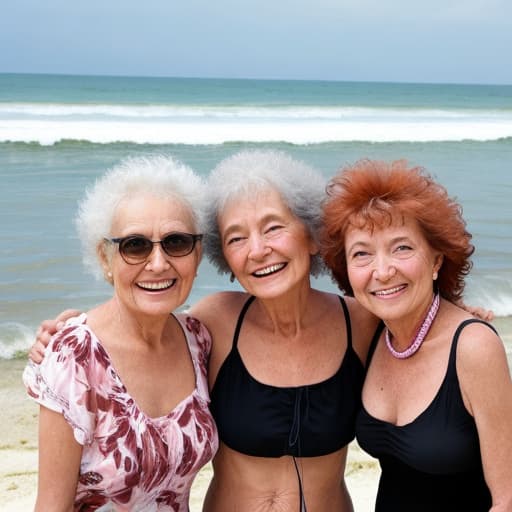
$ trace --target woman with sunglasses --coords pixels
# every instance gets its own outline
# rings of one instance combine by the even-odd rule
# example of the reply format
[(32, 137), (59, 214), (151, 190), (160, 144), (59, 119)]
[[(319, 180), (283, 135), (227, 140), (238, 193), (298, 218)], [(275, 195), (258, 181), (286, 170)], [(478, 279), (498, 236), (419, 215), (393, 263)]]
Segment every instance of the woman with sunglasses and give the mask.
[[(352, 511), (352, 504), (344, 479), (348, 443), (354, 439), (356, 414), (359, 409), (366, 354), (370, 340), (377, 326), (377, 319), (350, 297), (342, 297), (312, 288), (311, 278), (325, 271), (316, 239), (321, 225), (321, 204), (325, 195), (325, 180), (313, 169), (281, 152), (267, 151), (243, 151), (220, 162), (209, 177), (205, 246), (206, 253), (219, 272), (236, 277), (244, 292), (222, 292), (203, 298), (190, 312), (207, 326), (213, 341), (208, 373), (211, 393), (211, 409), (219, 429), (220, 448), (213, 461), (214, 474), (205, 499), (204, 512), (276, 512), (280, 511), (339, 512)], [(45, 321), (30, 356), (37, 361), (41, 359), (41, 349), (56, 321)], [(63, 311), (58, 320), (69, 314)]]
[(131, 159), (114, 168), (98, 180), (81, 203), (76, 223), (84, 251), (84, 262), (98, 276), (102, 276), (112, 285), (113, 295), (108, 301), (77, 317), (72, 318), (53, 336), (41, 366), (29, 363), (23, 375), (29, 393), (40, 405), (39, 432), (39, 477), (35, 511), (104, 510), (159, 511), (187, 512), (191, 484), (199, 469), (214, 456), (218, 444), (216, 427), (210, 414), (206, 368), (211, 342), (208, 331), (199, 321), (185, 314), (171, 313), (184, 303), (190, 292), (201, 257), (200, 211), (203, 183), (190, 169), (163, 156), (149, 159)]
[[(278, 151), (243, 151), (220, 162), (209, 177), (204, 251), (220, 273), (231, 273), (245, 291), (220, 292), (203, 298), (190, 311), (208, 327), (213, 341), (208, 373), (211, 392), (211, 410), (219, 430), (220, 448), (213, 462), (214, 474), (206, 496), (203, 511), (208, 512), (276, 512), (280, 511), (317, 512), (351, 512), (352, 505), (344, 480), (347, 446), (354, 437), (355, 415), (358, 411), (367, 346), (378, 321), (351, 299), (313, 289), (310, 278), (325, 271), (315, 238), (320, 227), (321, 203), (325, 193), (325, 180), (309, 166)], [(38, 361), (47, 333), (42, 332), (30, 356)], [(53, 321), (43, 322), (42, 329), (53, 329)]]

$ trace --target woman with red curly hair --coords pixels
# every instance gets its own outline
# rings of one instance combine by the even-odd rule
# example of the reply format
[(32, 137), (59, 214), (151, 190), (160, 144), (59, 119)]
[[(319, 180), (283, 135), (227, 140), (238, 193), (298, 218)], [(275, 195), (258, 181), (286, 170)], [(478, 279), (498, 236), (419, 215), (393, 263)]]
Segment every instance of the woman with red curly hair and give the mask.
[(503, 343), (491, 325), (476, 319), (459, 306), (474, 249), (459, 204), (421, 168), (408, 168), (406, 161), (384, 162), (363, 160), (338, 173), (330, 182), (323, 211), (323, 255), (341, 289), (382, 321), (373, 339), (366, 363), (367, 373), (362, 394), (362, 407), (357, 417), (356, 431), (359, 444), (380, 462), (382, 470), (376, 502), (376, 511), (512, 511), (512, 488), (508, 471), (512, 464), (512, 382)]

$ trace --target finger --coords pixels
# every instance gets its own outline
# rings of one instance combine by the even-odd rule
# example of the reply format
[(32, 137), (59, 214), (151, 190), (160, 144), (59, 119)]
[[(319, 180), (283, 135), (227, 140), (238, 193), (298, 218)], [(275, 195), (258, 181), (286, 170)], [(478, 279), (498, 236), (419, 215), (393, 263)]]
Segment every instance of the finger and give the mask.
[(37, 337), (36, 343), (39, 343), (42, 347), (43, 352), (45, 348), (49, 343), (52, 337), (51, 333), (47, 331), (43, 331), (40, 336)]
[(54, 319), (47, 319), (42, 321), (38, 329), (38, 331), (45, 332), (45, 331), (49, 332), (53, 334), (57, 331), (57, 321)]
[(64, 322), (70, 318), (80, 315), (80, 311), (75, 309), (67, 309), (63, 311), (54, 319), (58, 322)]
[(44, 356), (44, 346), (37, 342), (32, 345), (32, 346), (29, 351), (29, 357), (34, 363), (39, 364), (43, 360)]

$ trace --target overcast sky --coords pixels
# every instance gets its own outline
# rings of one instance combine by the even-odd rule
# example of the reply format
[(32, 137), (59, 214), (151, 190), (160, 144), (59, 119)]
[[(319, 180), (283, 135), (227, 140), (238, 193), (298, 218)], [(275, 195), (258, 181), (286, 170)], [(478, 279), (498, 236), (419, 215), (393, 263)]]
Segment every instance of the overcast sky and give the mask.
[(306, 79), (420, 82), (495, 83), (512, 84), (512, 0), (136, 0), (0, 0), (0, 72), (54, 73), (116, 75)]

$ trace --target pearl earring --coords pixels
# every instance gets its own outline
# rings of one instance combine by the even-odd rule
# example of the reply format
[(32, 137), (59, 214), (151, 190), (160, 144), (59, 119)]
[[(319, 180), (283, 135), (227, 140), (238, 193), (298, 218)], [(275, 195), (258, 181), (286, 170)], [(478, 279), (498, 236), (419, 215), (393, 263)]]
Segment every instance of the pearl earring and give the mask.
[(434, 281), (437, 280), (438, 276), (438, 272), (436, 271), (434, 271), (433, 275), (433, 279)]

